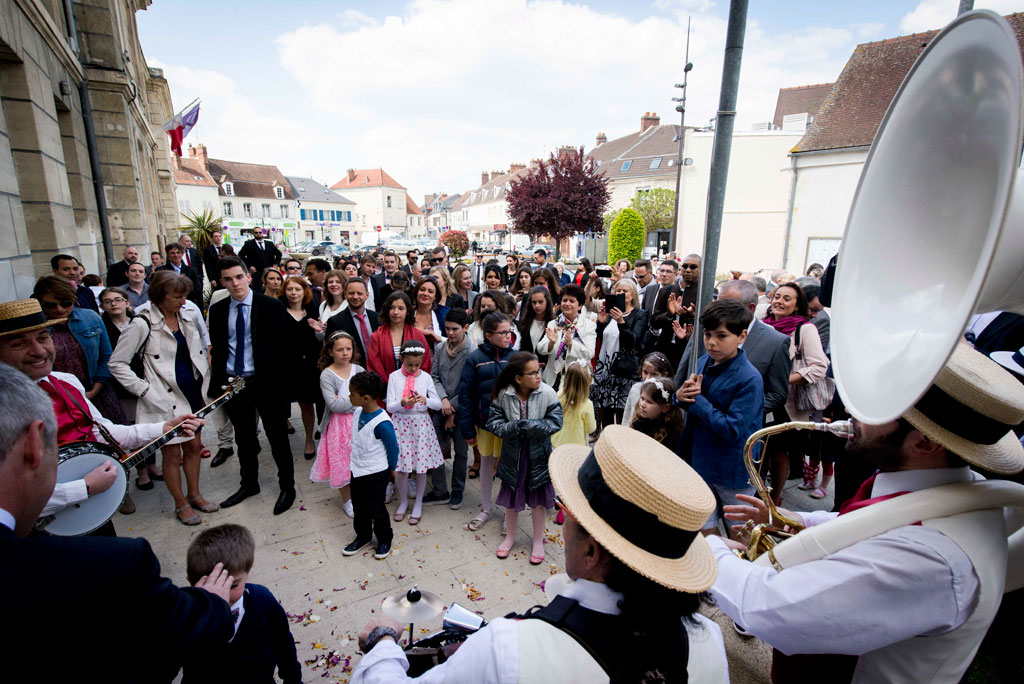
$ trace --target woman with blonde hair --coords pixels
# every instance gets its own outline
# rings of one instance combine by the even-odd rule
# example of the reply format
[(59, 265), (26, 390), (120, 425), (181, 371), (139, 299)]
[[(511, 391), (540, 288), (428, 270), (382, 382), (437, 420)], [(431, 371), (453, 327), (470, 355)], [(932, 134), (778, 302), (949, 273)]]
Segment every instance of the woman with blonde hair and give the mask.
[(436, 278), (440, 292), (440, 300), (439, 305), (443, 305), (449, 310), (453, 308), (459, 308), (466, 309), (466, 304), (465, 300), (456, 290), (456, 284), (446, 267), (435, 267), (430, 270), (429, 275)]

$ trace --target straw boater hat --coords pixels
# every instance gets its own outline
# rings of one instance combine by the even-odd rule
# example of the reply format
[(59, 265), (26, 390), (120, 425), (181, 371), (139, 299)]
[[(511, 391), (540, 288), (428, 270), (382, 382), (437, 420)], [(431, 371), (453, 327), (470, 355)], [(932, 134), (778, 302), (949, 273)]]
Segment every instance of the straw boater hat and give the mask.
[(906, 420), (928, 437), (971, 464), (999, 474), (1010, 475), (1024, 470), (1024, 448), (1011, 428), (1024, 420), (1024, 390), (1020, 382), (988, 357), (965, 344), (958, 344), (952, 355), (923, 397), (902, 415)]
[(47, 319), (37, 299), (23, 299), (9, 302), (0, 303), (0, 336), (16, 334), (31, 331), (64, 323), (68, 319)]
[(548, 466), (556, 492), (582, 527), (604, 548), (629, 567), (658, 584), (681, 592), (698, 593), (707, 590), (713, 583), (717, 573), (717, 564), (710, 548), (700, 531), (716, 506), (712, 492), (697, 473), (673, 452), (652, 438), (623, 426), (609, 425), (592, 449), (581, 445), (563, 445), (554, 450)]
[(1005, 368), (1019, 375), (1024, 376), (1024, 346), (1016, 351), (995, 351), (990, 354), (990, 358), (998, 363)]

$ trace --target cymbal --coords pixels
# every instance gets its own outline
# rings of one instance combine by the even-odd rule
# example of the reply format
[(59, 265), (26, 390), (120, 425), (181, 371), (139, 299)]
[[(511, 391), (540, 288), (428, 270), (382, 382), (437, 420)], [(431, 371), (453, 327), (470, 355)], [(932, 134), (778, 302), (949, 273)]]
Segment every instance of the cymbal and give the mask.
[(385, 614), (402, 622), (416, 623), (431, 619), (441, 613), (444, 607), (444, 603), (440, 596), (432, 592), (419, 590), (416, 584), (412, 589), (386, 597), (382, 603), (382, 610)]
[(544, 593), (549, 602), (553, 600), (556, 596), (565, 592), (575, 582), (565, 573), (560, 573), (547, 578), (544, 583)]

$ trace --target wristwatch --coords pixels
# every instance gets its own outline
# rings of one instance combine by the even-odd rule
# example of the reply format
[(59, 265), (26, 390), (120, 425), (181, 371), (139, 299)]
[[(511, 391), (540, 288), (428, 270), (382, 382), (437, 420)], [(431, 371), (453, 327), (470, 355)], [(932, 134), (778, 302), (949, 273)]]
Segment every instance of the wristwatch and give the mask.
[(365, 644), (365, 652), (368, 653), (372, 650), (379, 640), (385, 636), (391, 636), (397, 645), (400, 641), (400, 634), (394, 629), (385, 625), (379, 625), (371, 630), (366, 639)]

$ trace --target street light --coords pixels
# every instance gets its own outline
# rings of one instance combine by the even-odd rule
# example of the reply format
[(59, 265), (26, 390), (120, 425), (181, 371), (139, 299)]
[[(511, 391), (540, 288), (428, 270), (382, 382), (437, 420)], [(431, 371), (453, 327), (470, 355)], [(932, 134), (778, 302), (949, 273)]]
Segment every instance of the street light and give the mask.
[[(676, 181), (676, 192), (674, 200), (674, 209), (672, 230), (669, 236), (668, 248), (670, 252), (675, 249), (676, 236), (679, 228), (679, 209), (681, 190), (681, 178), (682, 168), (688, 161), (692, 164), (691, 160), (684, 159), (685, 127), (685, 107), (688, 75), (694, 66), (688, 59), (689, 49), (690, 21), (688, 17), (684, 73), (683, 83), (674, 84), (674, 87), (682, 91), (681, 97), (672, 97), (671, 101), (679, 103), (675, 108), (681, 114), (678, 141), (678, 155), (675, 162), (677, 176)], [(659, 239), (658, 246), (659, 253), (661, 244)]]

